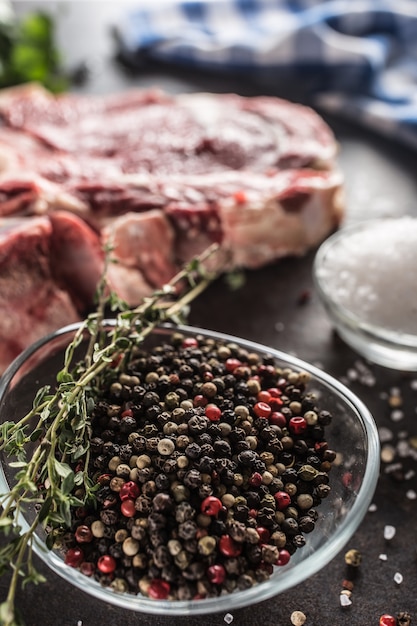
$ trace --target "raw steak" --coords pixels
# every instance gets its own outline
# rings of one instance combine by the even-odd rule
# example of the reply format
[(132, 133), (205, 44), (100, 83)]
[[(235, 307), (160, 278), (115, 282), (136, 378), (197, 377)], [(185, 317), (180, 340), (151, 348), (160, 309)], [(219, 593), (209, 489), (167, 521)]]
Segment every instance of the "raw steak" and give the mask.
[(78, 311), (85, 313), (93, 304), (97, 286), (104, 269), (104, 255), (99, 235), (77, 216), (68, 212), (60, 211), (50, 212), (49, 216), (52, 226), (50, 261), (53, 275), (56, 282), (59, 286), (67, 291)]
[(271, 169), (310, 167), (322, 169), (333, 167), (337, 146), (329, 128), (317, 114), (307, 107), (270, 97), (246, 98), (233, 94), (217, 95), (205, 93), (171, 96), (156, 90), (133, 91), (119, 96), (95, 96), (86, 97), (71, 95), (53, 97), (45, 91), (32, 87), (3, 93), (0, 99), (0, 113), (9, 127), (24, 130), (55, 151), (75, 155), (88, 165), (97, 159), (114, 163), (122, 173), (146, 172), (166, 176), (178, 173), (197, 174), (228, 170), (245, 170), (264, 173)]
[[(176, 272), (177, 268), (174, 262), (174, 231), (168, 220), (162, 212), (157, 210), (153, 210), (145, 213), (128, 213), (109, 222), (102, 232), (103, 243), (111, 243), (113, 249), (112, 256), (117, 263), (110, 268), (110, 283), (114, 290), (131, 305), (137, 305), (143, 297), (170, 280)], [(127, 269), (132, 276), (138, 275), (136, 287), (133, 279), (128, 291), (123, 295), (121, 289), (126, 289), (121, 285), (128, 275)], [(122, 271), (123, 275), (118, 281), (117, 276)]]
[[(172, 276), (177, 266), (201, 251), (212, 241), (220, 242), (226, 255), (221, 257), (220, 269), (239, 267), (257, 268), (287, 254), (301, 254), (324, 239), (340, 222), (342, 215), (342, 179), (335, 164), (337, 145), (331, 130), (312, 109), (272, 97), (245, 98), (235, 95), (193, 94), (171, 95), (152, 89), (107, 96), (52, 95), (35, 84), (0, 92), (0, 217), (23, 216), (12, 258), (23, 257), (12, 272), (9, 260), (11, 248), (0, 264), (0, 278), (12, 295), (11, 274), (17, 282), (29, 257), (23, 233), (27, 228), (29, 240), (42, 224), (42, 250), (22, 282), (30, 303), (40, 281), (52, 293), (49, 301), (40, 289), (39, 307), (46, 307), (44, 320), (39, 322), (40, 312), (16, 301), (13, 324), (9, 319), (11, 309), (7, 298), (0, 292), (0, 329), (0, 335), (17, 345), (3, 355), (3, 364), (36, 337), (74, 319), (78, 313), (91, 306), (92, 295), (103, 265), (102, 244), (114, 236), (116, 264), (111, 264), (108, 274), (109, 285), (132, 306)], [(1, 245), (5, 251), (11, 231)]]
[(56, 285), (52, 277), (50, 265), (50, 248), (52, 229), (50, 221), (46, 216), (24, 220), (0, 220), (0, 309), (1, 313), (0, 334), (0, 373), (27, 346), (44, 335), (62, 326), (79, 320), (78, 314), (68, 295)]

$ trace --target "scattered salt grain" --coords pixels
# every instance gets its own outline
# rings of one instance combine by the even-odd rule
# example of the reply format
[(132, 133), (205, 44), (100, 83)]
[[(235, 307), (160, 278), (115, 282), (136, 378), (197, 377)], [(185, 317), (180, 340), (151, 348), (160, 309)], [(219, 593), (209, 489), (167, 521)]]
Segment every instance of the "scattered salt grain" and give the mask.
[(374, 503), (373, 503), (368, 507), (368, 511), (372, 513), (376, 512), (377, 510), (377, 505)]
[(396, 529), (394, 526), (390, 525), (386, 525), (384, 528), (384, 539), (389, 541), (393, 539), (396, 533)]
[(352, 381), (357, 380), (358, 378), (358, 373), (354, 368), (350, 368), (347, 372), (347, 378)]
[(415, 470), (411, 469), (409, 470), (408, 470), (404, 476), (405, 481), (406, 480), (409, 480), (413, 478), (416, 474)]
[(229, 613), (226, 613), (224, 617), (224, 622), (225, 620), (226, 624), (231, 624), (233, 621), (233, 615)]
[(382, 427), (378, 429), (379, 438), (381, 443), (385, 443), (391, 441), (393, 438), (393, 432), (389, 429), (385, 427)]
[(349, 607), (352, 603), (352, 601), (350, 597), (349, 597), (345, 594), (340, 594), (340, 605), (343, 607)]
[(391, 464), (386, 466), (384, 470), (385, 473), (388, 474), (392, 474), (398, 471), (401, 471), (403, 467), (401, 463), (393, 463)]
[(403, 411), (399, 409), (395, 409), (397, 410), (392, 411), (390, 416), (392, 421), (394, 422), (398, 422), (402, 420), (403, 419), (405, 415)]
[(387, 561), (387, 557), (388, 558), (386, 554), (385, 553), (381, 553), (379, 556), (379, 559), (382, 561)]
[(412, 500), (416, 500), (417, 498), (417, 493), (415, 490), (411, 489), (407, 491), (406, 494), (407, 499)]
[(403, 576), (400, 572), (396, 572), (394, 576), (394, 582), (399, 585), (403, 582)]
[(77, 622), (77, 626), (83, 626), (83, 624), (82, 620), (80, 620)]
[(408, 442), (403, 440), (398, 442), (397, 447), (397, 452), (398, 454), (401, 458), (405, 458), (409, 456), (410, 451), (410, 447)]
[(413, 390), (417, 390), (417, 379), (414, 379), (410, 381), (410, 388)]

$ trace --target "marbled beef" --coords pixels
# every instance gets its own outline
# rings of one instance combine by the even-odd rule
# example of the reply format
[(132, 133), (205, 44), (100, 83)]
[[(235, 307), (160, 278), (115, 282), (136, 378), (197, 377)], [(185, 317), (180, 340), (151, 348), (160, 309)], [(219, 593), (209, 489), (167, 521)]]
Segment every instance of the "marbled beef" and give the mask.
[[(228, 266), (257, 268), (287, 254), (301, 254), (318, 243), (339, 224), (343, 213), (342, 179), (336, 165), (337, 144), (331, 130), (312, 109), (272, 97), (247, 98), (232, 94), (195, 94), (169, 95), (156, 89), (140, 90), (109, 96), (52, 95), (37, 85), (29, 85), (0, 92), (0, 217), (23, 217), (15, 242), (16, 271), (11, 272), (9, 260), (0, 263), (0, 279), (13, 294), (10, 275), (18, 282), (30, 246), (25, 241), (25, 223), (29, 239), (34, 227), (48, 229), (48, 244), (33, 267), (28, 268), (23, 281), (25, 298), (38, 288), (42, 267), (48, 267), (44, 281), (52, 294), (50, 303), (42, 296), (36, 306), (27, 309), (17, 301), (14, 311), (17, 325), (5, 331), (9, 307), (6, 297), (0, 300), (0, 334), (11, 342), (17, 337), (17, 348), (8, 351), (3, 363), (37, 336), (75, 318), (77, 312), (88, 307), (103, 264), (102, 243), (114, 237), (117, 263), (109, 268), (109, 285), (132, 305), (171, 277), (177, 266), (203, 250), (212, 241), (220, 242), (227, 253)], [(45, 307), (45, 322), (38, 321), (41, 307)], [(45, 216), (40, 223), (35, 216)]]

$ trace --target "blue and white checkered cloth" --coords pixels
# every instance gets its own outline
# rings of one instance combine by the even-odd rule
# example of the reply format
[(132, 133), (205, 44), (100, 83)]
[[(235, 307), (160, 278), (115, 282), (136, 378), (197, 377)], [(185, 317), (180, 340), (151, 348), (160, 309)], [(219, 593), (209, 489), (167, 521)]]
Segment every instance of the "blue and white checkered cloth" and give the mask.
[(264, 84), (283, 86), (287, 80), (302, 86), (310, 102), (354, 119), (417, 148), (417, 0), (138, 0), (137, 9), (131, 9), (118, 29), (123, 53), (133, 59), (148, 58), (195, 68), (253, 77)]

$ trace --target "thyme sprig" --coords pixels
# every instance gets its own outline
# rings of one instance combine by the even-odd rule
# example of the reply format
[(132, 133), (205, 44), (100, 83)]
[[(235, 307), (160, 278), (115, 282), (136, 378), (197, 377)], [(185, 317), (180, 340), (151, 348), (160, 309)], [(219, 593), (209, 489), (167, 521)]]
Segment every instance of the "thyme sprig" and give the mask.
[[(176, 324), (183, 322), (188, 306), (208, 285), (217, 275), (207, 270), (204, 262), (217, 250), (217, 246), (211, 246), (201, 255), (189, 263), (167, 284), (147, 298), (137, 308), (131, 309), (108, 289), (106, 278), (110, 255), (107, 249), (105, 270), (99, 285), (97, 309), (81, 323), (65, 352), (63, 366), (57, 374), (55, 390), (46, 385), (36, 393), (31, 410), (17, 422), (5, 421), (0, 426), (0, 451), (15, 459), (8, 464), (16, 470), (13, 484), (8, 492), (0, 495), (0, 532), (7, 536), (9, 542), (0, 549), (0, 576), (11, 568), (12, 573), (6, 600), (0, 606), (0, 624), (7, 626), (19, 626), (23, 623), (14, 602), (20, 579), (23, 585), (44, 582), (44, 577), (34, 568), (33, 549), (37, 530), (41, 524), (46, 531), (46, 546), (52, 548), (59, 534), (71, 525), (71, 511), (76, 507), (94, 504), (97, 485), (93, 484), (88, 471), (90, 454), (91, 418), (95, 402), (95, 390), (99, 387), (101, 378), (111, 366), (112, 371), (121, 369), (131, 350), (148, 336), (156, 326), (169, 321)], [(115, 315), (114, 324), (107, 328), (104, 322), (108, 306)], [(79, 351), (87, 338), (85, 351), (80, 359)]]

